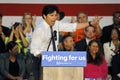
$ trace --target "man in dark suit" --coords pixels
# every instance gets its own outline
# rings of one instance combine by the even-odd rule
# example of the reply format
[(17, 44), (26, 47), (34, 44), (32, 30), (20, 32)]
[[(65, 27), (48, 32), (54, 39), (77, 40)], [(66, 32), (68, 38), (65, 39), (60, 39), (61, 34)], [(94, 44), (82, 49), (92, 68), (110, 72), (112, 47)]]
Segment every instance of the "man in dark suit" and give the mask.
[(86, 28), (85, 29), (85, 35), (86, 37), (85, 38), (81, 40), (76, 43), (75, 48), (77, 51), (86, 51), (87, 46), (89, 42), (90, 41), (94, 39), (95, 30), (94, 27), (90, 26)]
[(2, 25), (2, 18), (3, 16), (0, 12), (0, 53), (6, 52), (5, 51), (5, 46), (4, 41), (5, 43), (5, 37), (9, 36), (9, 28), (6, 27)]
[(120, 32), (120, 11), (116, 11), (118, 12), (114, 12), (113, 15), (113, 24), (108, 26), (103, 27), (102, 31), (101, 42), (104, 43), (110, 41), (110, 34), (113, 28), (115, 27), (119, 29)]
[(0, 34), (4, 34), (5, 36), (9, 36), (9, 31), (10, 29), (9, 28), (2, 25), (2, 20), (3, 16), (0, 12), (0, 28), (1, 26)]

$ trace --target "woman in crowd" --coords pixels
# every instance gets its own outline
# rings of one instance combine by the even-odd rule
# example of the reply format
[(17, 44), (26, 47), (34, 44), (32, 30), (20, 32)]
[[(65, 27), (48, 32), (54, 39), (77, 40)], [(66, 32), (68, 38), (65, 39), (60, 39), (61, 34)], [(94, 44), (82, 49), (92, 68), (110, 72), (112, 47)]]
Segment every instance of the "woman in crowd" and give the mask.
[[(23, 25), (23, 29), (25, 30), (23, 32), (27, 39), (28, 39), (28, 43), (29, 43), (28, 47), (26, 48), (28, 52), (27, 52), (28, 54), (27, 54), (27, 59), (26, 59), (26, 73), (28, 78), (32, 78), (32, 80), (33, 80), (33, 75), (36, 76), (33, 74), (33, 71), (35, 71), (35, 70), (33, 70), (33, 67), (34, 66), (33, 63), (34, 61), (33, 60), (34, 59), (33, 57), (32, 54), (30, 54), (30, 43), (31, 43), (32, 35), (35, 28), (36, 27), (35, 21), (36, 22), (36, 17), (34, 19), (31, 13), (25, 13), (23, 14), (23, 18), (22, 18), (22, 25)], [(33, 70), (33, 71), (32, 71)]]
[(0, 74), (1, 72), (0, 76), (1, 76), (0, 80), (23, 80), (23, 78), (25, 71), (25, 65), (24, 60), (22, 56), (23, 55), (18, 54), (18, 46), (16, 42), (12, 41), (10, 41), (7, 45), (7, 53), (3, 54), (0, 54)]
[(7, 42), (14, 41), (16, 41), (18, 45), (19, 53), (21, 53), (21, 52), (25, 54), (27, 53), (26, 47), (27, 49), (28, 45), (28, 40), (26, 36), (24, 35), (22, 27), (22, 24), (18, 22), (15, 22), (15, 23), (12, 27), (10, 35)]
[[(24, 56), (25, 66), (26, 64), (25, 68), (26, 68), (25, 70), (29, 69), (27, 68), (26, 67), (28, 62), (28, 57), (27, 57), (29, 42), (29, 40), (24, 34), (23, 28), (21, 23), (17, 22), (14, 23), (16, 24), (13, 24), (10, 35), (8, 39), (9, 40), (5, 43), (7, 44), (7, 42), (13, 41), (15, 41), (18, 45), (18, 53), (22, 54)], [(28, 74), (26, 70), (25, 77), (25, 78), (29, 78), (27, 76)]]
[(107, 63), (108, 69), (108, 75), (109, 73), (108, 77), (110, 78), (112, 73), (111, 72), (112, 69), (110, 68), (112, 67), (111, 62), (113, 56), (118, 52), (118, 48), (120, 44), (120, 40), (119, 42), (120, 37), (120, 33), (118, 29), (117, 28), (113, 28), (111, 32), (111, 38), (110, 36), (111, 41), (109, 42), (104, 43), (103, 48), (104, 46), (104, 50), (105, 58)]
[(89, 78), (93, 78), (98, 79), (99, 78), (103, 80), (106, 80), (108, 69), (107, 68), (107, 64), (104, 57), (103, 52), (103, 50), (100, 43), (96, 40), (91, 40), (88, 45), (87, 54), (87, 65), (84, 69), (84, 77), (85, 79)]
[[(23, 16), (22, 23), (24, 30), (23, 32), (28, 39), (29, 39), (29, 44), (31, 41), (32, 35), (34, 30), (36, 26), (35, 22), (36, 20), (36, 16), (33, 20), (32, 14), (30, 13), (24, 13)], [(27, 48), (30, 49), (30, 46)]]

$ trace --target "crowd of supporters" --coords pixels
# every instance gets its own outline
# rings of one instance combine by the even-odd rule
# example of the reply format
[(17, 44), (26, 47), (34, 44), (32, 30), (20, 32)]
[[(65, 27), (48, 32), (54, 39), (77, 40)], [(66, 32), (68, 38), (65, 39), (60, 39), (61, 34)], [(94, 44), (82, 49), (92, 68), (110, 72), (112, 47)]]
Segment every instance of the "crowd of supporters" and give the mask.
[[(73, 33), (72, 28), (70, 32), (68, 28), (62, 31), (58, 32), (56, 33), (59, 34), (58, 40), (59, 38), (58, 44), (56, 44), (58, 51), (86, 51), (87, 53), (87, 65), (84, 69), (84, 77), (85, 79), (90, 78), (100, 78), (103, 80), (120, 80), (120, 52), (120, 11), (113, 12), (113, 15), (111, 15), (113, 18), (113, 24), (109, 22), (110, 26), (104, 26), (102, 30), (99, 24), (100, 20), (105, 17), (97, 17), (98, 22), (92, 23), (89, 22), (89, 25), (86, 27), (83, 26), (83, 28), (78, 29), (74, 32)], [(41, 36), (39, 34), (44, 35), (43, 34), (50, 36), (44, 30), (42, 27), (43, 31), (39, 29), (41, 25), (37, 26), (36, 27), (35, 21), (36, 23), (36, 17), (33, 18), (32, 14), (30, 13), (23, 13), (23, 16), (21, 22), (17, 22), (17, 21), (13, 24), (11, 26), (9, 30), (9, 28), (2, 25), (2, 20), (3, 16), (0, 12), (0, 80), (21, 80), (25, 79), (30, 80), (39, 80), (42, 68), (40, 67), (41, 61), (41, 57), (39, 57), (31, 53), (31, 46), (36, 48), (37, 47), (32, 45), (37, 44), (38, 44), (43, 47), (43, 43), (39, 44), (41, 43), (35, 38), (40, 37), (39, 39), (45, 38), (44, 41), (46, 41), (46, 36)], [(45, 21), (49, 23), (49, 15), (55, 16), (54, 15), (54, 11), (58, 12), (57, 13), (55, 20), (53, 22), (57, 20), (58, 21), (59, 21), (65, 17), (65, 13), (57, 11), (57, 9), (53, 9), (53, 11), (49, 13), (49, 11), (47, 12), (48, 11), (45, 12), (43, 7), (43, 11), (42, 16)], [(83, 23), (88, 23), (88, 14), (84, 12), (81, 12), (77, 14), (76, 19), (72, 17), (71, 20), (70, 24), (78, 23), (78, 25)], [(42, 31), (38, 34), (37, 30)], [(68, 30), (68, 31), (69, 32), (65, 31), (66, 30)], [(70, 26), (68, 27), (73, 27), (71, 26)], [(37, 35), (36, 37), (34, 36)]]

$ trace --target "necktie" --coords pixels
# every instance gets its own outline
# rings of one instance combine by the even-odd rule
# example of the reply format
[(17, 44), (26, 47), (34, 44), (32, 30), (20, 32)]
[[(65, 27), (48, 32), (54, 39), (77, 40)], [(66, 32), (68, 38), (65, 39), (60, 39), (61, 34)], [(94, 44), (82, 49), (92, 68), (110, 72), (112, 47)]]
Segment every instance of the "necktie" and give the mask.
[(56, 47), (55, 42), (54, 33), (52, 27), (53, 26), (50, 26), (51, 32), (51, 38), (53, 47), (53, 51), (56, 51)]

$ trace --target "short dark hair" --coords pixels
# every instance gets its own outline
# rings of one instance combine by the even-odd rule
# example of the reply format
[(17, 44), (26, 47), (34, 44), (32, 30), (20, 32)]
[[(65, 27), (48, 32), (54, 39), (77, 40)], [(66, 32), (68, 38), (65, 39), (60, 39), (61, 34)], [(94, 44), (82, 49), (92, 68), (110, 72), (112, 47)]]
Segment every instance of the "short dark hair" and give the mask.
[(15, 29), (22, 23), (18, 22), (15, 22), (13, 25), (14, 29)]
[(65, 35), (64, 35), (61, 40), (63, 47), (64, 45), (64, 41), (69, 37), (73, 37), (69, 34)]
[(3, 16), (1, 12), (0, 15), (1, 19)]
[[(93, 27), (94, 28), (93, 26), (89, 26), (87, 27), (86, 27), (84, 31), (87, 32), (87, 30), (89, 27)], [(95, 28), (94, 31), (95, 33)]]
[(113, 12), (112, 16), (114, 17), (116, 14), (120, 14), (120, 11), (116, 11), (114, 12)]
[(7, 45), (7, 51), (11, 50), (18, 44), (14, 41), (10, 41)]
[(68, 37), (73, 37), (69, 34), (65, 35), (64, 35), (61, 40), (62, 46), (64, 50), (65, 48), (65, 44), (64, 43)]
[(59, 12), (60, 18), (59, 20), (62, 20), (64, 18), (65, 14), (64, 12)]
[(73, 37), (71, 35), (67, 34), (68, 35), (64, 35), (62, 38), (62, 42), (63, 42), (69, 37)]
[(42, 14), (42, 16), (44, 19), (43, 15), (47, 16), (47, 14), (50, 14), (54, 12), (55, 10), (58, 14), (59, 12), (59, 10), (57, 6), (55, 5), (47, 5), (43, 7)]

